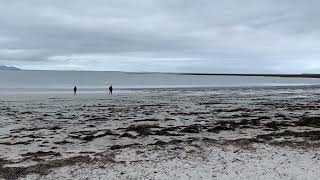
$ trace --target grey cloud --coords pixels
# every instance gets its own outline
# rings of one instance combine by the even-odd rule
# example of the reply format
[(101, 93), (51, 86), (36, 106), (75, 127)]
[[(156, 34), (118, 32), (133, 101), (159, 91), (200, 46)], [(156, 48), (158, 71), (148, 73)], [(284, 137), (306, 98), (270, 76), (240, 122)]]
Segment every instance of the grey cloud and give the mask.
[(122, 0), (70, 0), (66, 1), (54, 0), (12, 0), (10, 1), (0, 1), (0, 64), (15, 65), (23, 68), (36, 69), (67, 69), (100, 70), (153, 71), (208, 72), (275, 72), (294, 73), (315, 71), (320, 68), (320, 64), (317, 60), (320, 56), (320, 38), (319, 34), (320, 18), (320, 13), (317, 8), (320, 4), (317, 0), (302, 1), (298, 0), (227, 0), (223, 1), (213, 0), (175, 0), (171, 1), (151, 0), (126, 1)]

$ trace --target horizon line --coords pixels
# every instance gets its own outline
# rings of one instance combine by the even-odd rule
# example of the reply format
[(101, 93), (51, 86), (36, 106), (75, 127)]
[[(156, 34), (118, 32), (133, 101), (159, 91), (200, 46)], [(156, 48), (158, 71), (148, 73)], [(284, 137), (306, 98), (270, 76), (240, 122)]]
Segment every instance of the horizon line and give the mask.
[(320, 78), (320, 74), (312, 73), (210, 73), (204, 72), (206, 73), (192, 72), (167, 72), (147, 71), (131, 71), (111, 70), (110, 71), (104, 70), (49, 70), (43, 69), (39, 70), (31, 69), (23, 69), (19, 68), (16, 70), (6, 70), (9, 71), (68, 71), (89, 72), (119, 72), (131, 74), (168, 74), (185, 75), (206, 76), (244, 76), (251, 77), (249, 76), (264, 77), (290, 77), (311, 78)]

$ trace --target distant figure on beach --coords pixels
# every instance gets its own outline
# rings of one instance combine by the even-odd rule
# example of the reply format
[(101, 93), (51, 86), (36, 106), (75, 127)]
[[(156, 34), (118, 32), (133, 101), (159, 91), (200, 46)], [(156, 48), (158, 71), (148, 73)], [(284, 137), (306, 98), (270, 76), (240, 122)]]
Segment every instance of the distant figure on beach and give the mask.
[(74, 95), (76, 95), (77, 91), (77, 87), (75, 85), (74, 87)]
[(113, 88), (111, 84), (109, 87), (109, 95), (112, 95)]

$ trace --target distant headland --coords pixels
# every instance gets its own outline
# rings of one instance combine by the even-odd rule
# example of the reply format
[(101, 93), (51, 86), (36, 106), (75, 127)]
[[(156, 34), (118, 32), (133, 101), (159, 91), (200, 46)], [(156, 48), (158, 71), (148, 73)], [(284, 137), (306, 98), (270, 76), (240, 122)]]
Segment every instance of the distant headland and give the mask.
[(10, 66), (0, 65), (0, 70), (20, 70), (22, 69), (12, 66)]

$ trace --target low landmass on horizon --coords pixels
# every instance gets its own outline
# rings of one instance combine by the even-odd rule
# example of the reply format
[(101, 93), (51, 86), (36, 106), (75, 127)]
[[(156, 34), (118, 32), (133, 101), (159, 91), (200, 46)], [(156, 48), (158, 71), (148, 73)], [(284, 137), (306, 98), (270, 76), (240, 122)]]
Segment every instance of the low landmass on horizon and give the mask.
[(0, 65), (0, 70), (21, 70), (21, 69), (14, 66), (10, 66)]
[[(320, 78), (320, 74), (305, 73), (297, 74), (277, 73), (201, 73), (185, 72), (187, 73), (181, 72), (147, 72), (149, 71), (141, 72), (135, 72), (117, 71), (101, 71), (104, 72), (121, 72), (133, 74), (170, 74), (183, 75), (206, 76), (248, 76), (267, 77), (287, 77), (292, 78), (290, 77), (301, 78)], [(15, 70), (34, 71), (76, 71), (74, 70), (35, 70), (21, 69), (17, 67), (13, 66), (0, 65), (0, 70)], [(86, 72), (88, 71), (80, 70), (76, 70), (78, 71), (82, 71)], [(96, 71), (91, 71), (94, 72)]]

